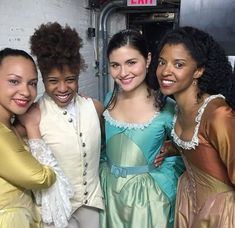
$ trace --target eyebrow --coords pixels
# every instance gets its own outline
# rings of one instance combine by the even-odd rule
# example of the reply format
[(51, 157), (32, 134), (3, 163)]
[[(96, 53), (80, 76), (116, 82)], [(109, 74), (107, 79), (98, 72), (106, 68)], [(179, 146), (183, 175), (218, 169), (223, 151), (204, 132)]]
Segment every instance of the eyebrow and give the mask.
[[(186, 59), (182, 58), (177, 58), (172, 60), (176, 61), (188, 61)], [(159, 56), (158, 60), (159, 59), (165, 60), (165, 58)]]
[(174, 59), (174, 61), (180, 61), (178, 60), (182, 61), (186, 61), (188, 60), (181, 58), (183, 59), (179, 58), (176, 58), (178, 59)]
[[(125, 62), (129, 61), (138, 60), (138, 58), (129, 58), (131, 59), (127, 59)], [(120, 62), (113, 61), (108, 62), (111, 63), (118, 63)]]
[(75, 75), (69, 75), (65, 76), (66, 78), (71, 77), (78, 77), (80, 75), (77, 74)]
[[(76, 74), (74, 75), (70, 75), (64, 76), (65, 78), (72, 77), (78, 77), (80, 75)], [(47, 78), (58, 78), (58, 76), (48, 75)]]
[(22, 76), (14, 73), (10, 73), (6, 75), (10, 76), (12, 75), (20, 78), (22, 77)]
[[(21, 75), (19, 75), (14, 73), (10, 73), (6, 75), (9, 76), (16, 76), (16, 77), (21, 79), (22, 78), (24, 77)], [(33, 78), (29, 80), (38, 80), (38, 78), (36, 77)]]

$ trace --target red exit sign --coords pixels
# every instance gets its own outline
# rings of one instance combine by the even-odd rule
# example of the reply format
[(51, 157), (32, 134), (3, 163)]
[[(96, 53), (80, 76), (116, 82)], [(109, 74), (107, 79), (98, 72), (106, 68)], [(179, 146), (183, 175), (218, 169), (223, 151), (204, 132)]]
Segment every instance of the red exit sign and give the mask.
[(156, 6), (157, 4), (157, 0), (127, 0), (127, 6)]

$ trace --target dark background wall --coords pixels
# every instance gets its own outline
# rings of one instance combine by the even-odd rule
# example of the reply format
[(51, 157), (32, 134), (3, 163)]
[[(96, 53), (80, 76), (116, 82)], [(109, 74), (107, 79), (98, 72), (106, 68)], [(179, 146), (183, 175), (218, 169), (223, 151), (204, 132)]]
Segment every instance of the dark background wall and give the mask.
[(209, 33), (223, 46), (226, 51), (227, 55), (235, 56), (235, 0), (181, 0), (180, 12), (180, 16), (179, 21), (181, 26), (189, 25), (197, 27)]

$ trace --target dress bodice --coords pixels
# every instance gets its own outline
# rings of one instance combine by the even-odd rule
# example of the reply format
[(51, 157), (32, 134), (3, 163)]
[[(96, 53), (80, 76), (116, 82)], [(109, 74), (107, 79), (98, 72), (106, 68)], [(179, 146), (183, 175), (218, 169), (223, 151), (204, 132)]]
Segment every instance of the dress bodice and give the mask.
[[(199, 108), (198, 113), (195, 119), (196, 125), (191, 141), (184, 141), (178, 137), (174, 130), (174, 126), (178, 115), (174, 116), (172, 132), (171, 134), (175, 143), (179, 148), (180, 151), (184, 154), (184, 158), (187, 169), (190, 171), (189, 164), (193, 165), (217, 179), (229, 184), (231, 179), (233, 184), (235, 183), (235, 179), (234, 169), (231, 164), (233, 163), (234, 157), (233, 153), (234, 143), (233, 129), (230, 127), (235, 124), (234, 113), (224, 100), (223, 95), (211, 95), (205, 99), (203, 105)], [(210, 161), (210, 165), (208, 165), (208, 161)], [(228, 174), (227, 170), (231, 171)], [(229, 156), (231, 159), (228, 160)]]
[(234, 144), (235, 136), (234, 138), (235, 116), (233, 110), (227, 105), (222, 95), (212, 95), (206, 98), (195, 119), (196, 126), (193, 133), (191, 141), (184, 141), (177, 136), (174, 130), (174, 126), (178, 115), (175, 115), (173, 123), (172, 136), (175, 143), (181, 152), (187, 171), (180, 178), (177, 193), (177, 210), (175, 227), (205, 227), (201, 225), (210, 224), (210, 227), (227, 227), (229, 219), (234, 217), (234, 209), (233, 211), (234, 199), (235, 168)]
[(101, 227), (118, 228), (140, 228), (144, 227), (171, 228), (173, 223), (174, 206), (176, 189), (178, 177), (183, 171), (183, 165), (180, 156), (173, 156), (165, 159), (160, 167), (154, 167), (153, 162), (155, 157), (159, 152), (162, 145), (165, 139), (170, 136), (175, 106), (175, 102), (167, 98), (165, 107), (160, 111), (156, 111), (153, 115), (147, 122), (142, 124), (121, 122), (114, 119), (107, 109), (103, 114), (105, 121), (105, 127), (106, 147), (102, 156), (100, 168), (101, 183), (106, 201), (106, 210), (101, 217)]
[(175, 131), (175, 125), (177, 118), (177, 111), (178, 109), (176, 105), (176, 112), (173, 119), (173, 127), (171, 133), (172, 136), (175, 143), (180, 147), (187, 150), (194, 149), (199, 144), (199, 140), (198, 133), (202, 117), (203, 114), (207, 106), (210, 101), (216, 98), (223, 98), (224, 100), (224, 96), (219, 94), (217, 95), (212, 95), (206, 98), (202, 105), (199, 109), (197, 114), (195, 120), (196, 125), (194, 129), (192, 139), (189, 141), (185, 141), (179, 138)]
[[(121, 160), (127, 165), (132, 165), (133, 160), (136, 160), (137, 164), (148, 164), (152, 163), (156, 155), (159, 151), (162, 144), (168, 135), (169, 137), (172, 127), (172, 121), (174, 110), (174, 102), (169, 99), (164, 109), (160, 112), (156, 111), (152, 117), (147, 122), (142, 124), (130, 123), (126, 123), (118, 121), (112, 118), (108, 110), (104, 112), (105, 123), (106, 141), (106, 154), (111, 158), (113, 155), (121, 161)], [(129, 152), (131, 147), (131, 151), (136, 151), (132, 153)]]

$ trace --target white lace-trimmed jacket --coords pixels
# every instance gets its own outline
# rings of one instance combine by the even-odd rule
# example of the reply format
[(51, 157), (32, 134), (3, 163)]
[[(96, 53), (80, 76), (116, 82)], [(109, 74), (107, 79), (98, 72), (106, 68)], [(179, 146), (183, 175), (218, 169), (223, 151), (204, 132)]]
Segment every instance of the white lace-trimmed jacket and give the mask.
[(52, 151), (60, 166), (72, 185), (75, 193), (73, 198), (71, 200), (73, 211), (83, 205), (89, 206), (102, 209), (104, 208), (102, 196), (102, 192), (100, 187), (98, 169), (99, 168), (100, 152), (101, 136), (99, 119), (94, 105), (92, 99), (88, 98), (84, 98), (77, 95), (75, 99), (75, 109), (77, 121), (77, 125), (74, 125), (66, 110), (57, 106), (51, 98), (45, 93), (42, 98), (40, 98), (39, 102), (41, 113), (40, 131), (41, 131), (42, 138)]

